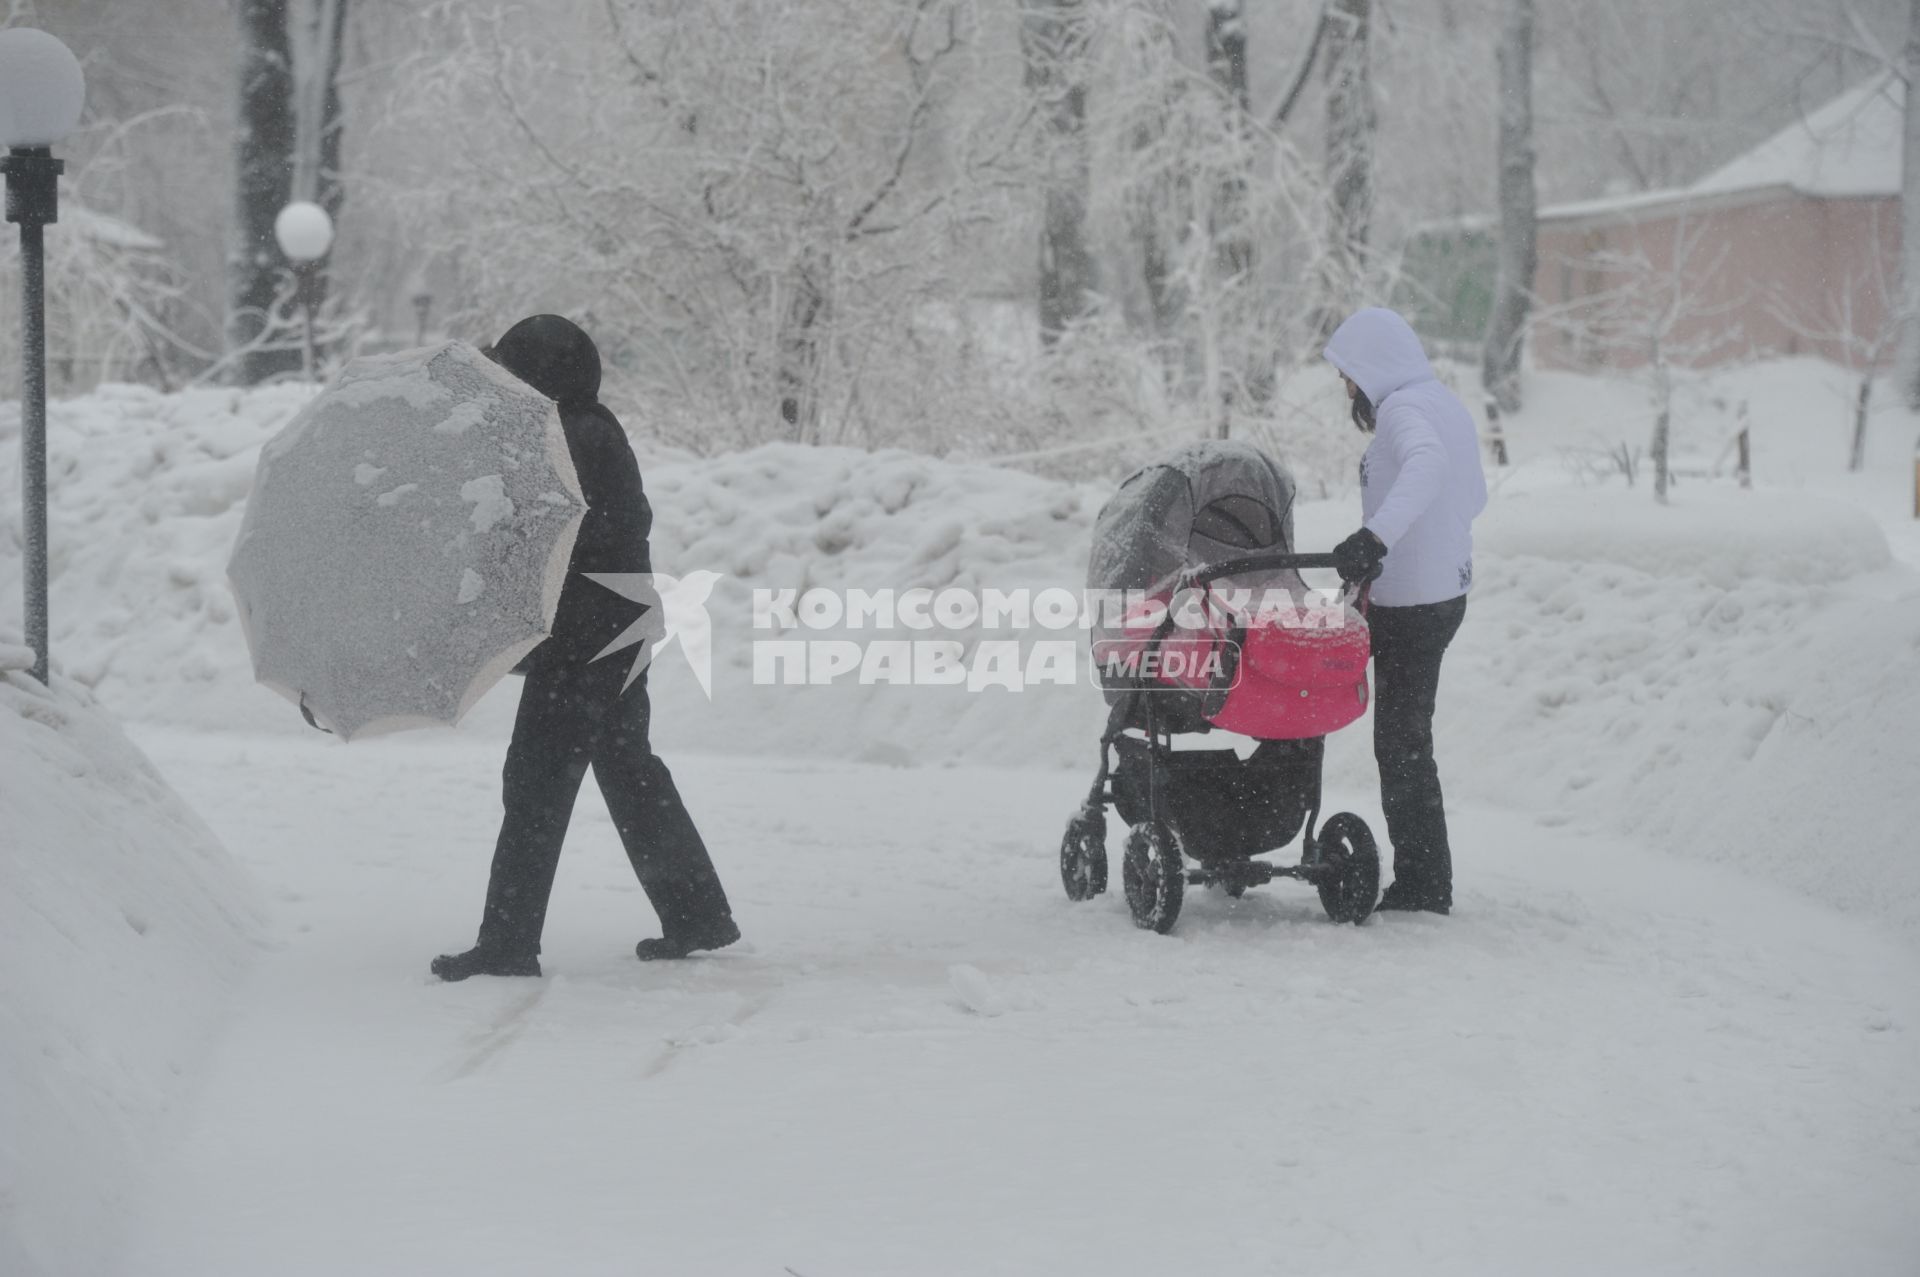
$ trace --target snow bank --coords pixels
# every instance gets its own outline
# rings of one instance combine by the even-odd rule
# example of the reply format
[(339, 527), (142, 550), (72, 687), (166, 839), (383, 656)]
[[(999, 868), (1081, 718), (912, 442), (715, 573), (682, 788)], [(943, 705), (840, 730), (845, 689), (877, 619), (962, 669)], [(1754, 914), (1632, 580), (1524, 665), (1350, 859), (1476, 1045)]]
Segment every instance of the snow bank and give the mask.
[(984, 759), (1014, 763), (1090, 760), (1105, 705), (1092, 685), (970, 691), (964, 686), (863, 686), (849, 677), (827, 685), (785, 686), (756, 681), (754, 643), (769, 640), (956, 642), (970, 659), (984, 640), (1084, 640), (1081, 630), (1050, 631), (971, 623), (926, 630), (837, 627), (780, 631), (754, 629), (754, 593), (823, 589), (843, 598), (850, 590), (1014, 590), (1081, 589), (1092, 519), (1107, 492), (988, 466), (946, 463), (916, 454), (774, 445), (693, 465), (662, 467), (647, 479), (656, 512), (653, 547), (656, 570), (677, 574), (702, 569), (723, 573), (709, 607), (714, 623), (715, 670), (712, 701), (698, 691), (677, 653), (662, 657), (652, 675), (660, 740), (703, 748), (757, 748), (779, 753), (807, 752), (902, 764)]
[(1920, 763), (1920, 581), (1905, 573), (1891, 595), (1872, 571), (1887, 563), (1886, 543), (1863, 515), (1789, 495), (1742, 493), (1657, 512), (1642, 492), (1513, 502), (1492, 511), (1467, 623), (1450, 659), (1438, 727), (1448, 787), (1546, 813), (1549, 819), (1641, 835), (1652, 846), (1757, 872), (1846, 910), (1875, 914), (1920, 934), (1920, 858), (1911, 855), (1920, 799), (1910, 782)]
[(1537, 558), (1566, 565), (1609, 563), (1655, 576), (1692, 578), (1723, 589), (1756, 580), (1807, 586), (1887, 567), (1892, 563), (1885, 536), (1869, 517), (1835, 500), (1810, 495), (1795, 497), (1744, 492), (1728, 485), (1685, 491), (1666, 507), (1655, 506), (1645, 492), (1624, 493), (1617, 488), (1570, 488), (1509, 494), (1509, 499), (1491, 505), (1475, 527), (1476, 554), (1487, 558)]
[[(48, 405), (52, 646), (55, 660), (70, 678), (95, 689), (118, 715), (204, 725), (272, 726), (287, 708), (258, 701), (225, 572), (261, 445), (311, 398), (311, 386), (278, 386), (255, 391), (195, 390), (169, 396), (144, 387), (109, 385), (88, 396)], [(18, 617), (18, 505), (9, 499), (0, 511), (0, 618)], [(0, 483), (8, 494), (18, 492), (18, 405), (0, 407)]]
[[(1918, 578), (1888, 561), (1888, 492), (1911, 500), (1911, 453), (1885, 419), (1877, 422), (1865, 474), (1845, 475), (1846, 374), (1810, 361), (1783, 361), (1688, 390), (1674, 424), (1679, 453), (1693, 458), (1668, 508), (1586, 464), (1613, 442), (1642, 438), (1645, 392), (1631, 384), (1552, 374), (1530, 380), (1530, 409), (1510, 426), (1517, 466), (1501, 473), (1480, 531), (1479, 582), (1443, 691), (1442, 764), (1449, 788), (1638, 837), (1680, 854), (1745, 866), (1830, 902), (1920, 930), (1920, 858), (1907, 854), (1920, 800), (1903, 778), (1920, 772), (1920, 732), (1913, 731)], [(677, 651), (663, 654), (651, 676), (661, 748), (822, 755), (911, 765), (973, 761), (1089, 767), (1104, 707), (1091, 685), (969, 692), (963, 687), (756, 685), (752, 644), (754, 590), (1079, 587), (1093, 515), (1112, 485), (1077, 485), (907, 453), (775, 446), (706, 460), (642, 461), (655, 510), (655, 568), (671, 574), (716, 571), (711, 702)], [(284, 702), (254, 686), (222, 576), (257, 447), (305, 401), (302, 388), (164, 395), (122, 387), (53, 408), (56, 656), (119, 713), (181, 725), (307, 732)], [(1704, 478), (1746, 399), (1761, 489), (1747, 493)], [(1296, 511), (1301, 546), (1326, 548), (1353, 529), (1355, 502), (1338, 493)], [(1374, 782), (1365, 726), (1339, 735), (1329, 756), (1333, 783), (1367, 792)], [(801, 638), (957, 638), (968, 652), (1008, 632), (974, 624), (936, 634), (811, 631)], [(496, 736), (508, 729), (517, 691), (512, 682), (477, 708), (467, 731)], [(0, 530), (0, 609), (12, 606), (14, 565)], [(14, 450), (0, 440), (0, 490), (11, 490)]]
[[(1920, 567), (1920, 521), (1913, 518), (1915, 442), (1920, 433), (1920, 416), (1906, 410), (1892, 381), (1881, 378), (1873, 388), (1863, 470), (1847, 471), (1860, 378), (1857, 373), (1817, 359), (1795, 357), (1707, 373), (1678, 373), (1671, 418), (1678, 494), (1698, 494), (1733, 476), (1736, 435), (1743, 425), (1749, 430), (1753, 479), (1762, 488), (1803, 492), (1845, 502), (1878, 522), (1903, 560)], [(1623, 445), (1639, 453), (1642, 491), (1652, 472), (1644, 455), (1655, 423), (1648, 386), (1635, 378), (1601, 378), (1567, 372), (1532, 372), (1526, 380), (1526, 410), (1507, 419), (1506, 434), (1515, 469), (1501, 472), (1498, 479), (1509, 492), (1536, 486), (1565, 488), (1571, 480), (1587, 482), (1614, 469), (1606, 454)], [(1478, 412), (1481, 396), (1469, 395), (1467, 402)]]
[[(1034, 733), (1034, 715), (1016, 702), (937, 688), (759, 688), (752, 678), (752, 593), (756, 588), (1079, 587), (1091, 517), (1105, 493), (990, 466), (946, 463), (915, 454), (776, 445), (699, 462), (642, 463), (655, 516), (654, 565), (676, 576), (701, 568), (726, 574), (712, 597), (718, 665), (711, 706), (679, 658), (663, 659), (653, 677), (664, 738), (698, 746), (815, 751), (882, 761), (934, 761), (986, 751), (1007, 761), (1058, 757), (1079, 727)], [(206, 389), (166, 396), (142, 387), (116, 386), (49, 407), (54, 654), (60, 667), (124, 717), (206, 728), (310, 732), (283, 700), (257, 688), (224, 574), (260, 447), (301, 408), (311, 388), (284, 386), (242, 393)], [(0, 526), (0, 618), (18, 606), (17, 508), (6, 506)], [(17, 491), (16, 417), (0, 409), (0, 491)], [(471, 730), (501, 732), (511, 721), (516, 683), (476, 709)], [(929, 637), (957, 639), (971, 647), (987, 632), (974, 625)], [(1087, 688), (1085, 722), (1097, 722), (1099, 699)]]
[(211, 834), (85, 693), (66, 684), (52, 694), (15, 668), (22, 650), (0, 643), (0, 971), (0, 1240), (0, 1271), (12, 1276), (101, 1273), (110, 1263), (130, 1203), (165, 1135), (251, 949), (245, 937), (257, 920), (249, 889)]

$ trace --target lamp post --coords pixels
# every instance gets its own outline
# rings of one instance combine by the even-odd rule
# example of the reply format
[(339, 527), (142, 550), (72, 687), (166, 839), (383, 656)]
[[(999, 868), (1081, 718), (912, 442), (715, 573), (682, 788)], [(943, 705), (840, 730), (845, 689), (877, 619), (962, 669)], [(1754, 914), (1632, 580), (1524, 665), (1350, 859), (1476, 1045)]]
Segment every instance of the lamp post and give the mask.
[(314, 314), (314, 266), (330, 249), (334, 235), (331, 218), (321, 206), (310, 202), (298, 201), (284, 207), (276, 218), (274, 228), (275, 237), (284, 255), (293, 264), (298, 280), (298, 294), (303, 307), (305, 330), (303, 368), (306, 380), (313, 381), (315, 372)]
[(77, 59), (57, 37), (28, 27), (0, 31), (0, 139), (10, 150), (0, 163), (6, 182), (5, 219), (21, 226), (22, 358), (21, 432), (24, 546), (24, 617), (27, 643), (36, 654), (32, 675), (44, 684), (49, 678), (48, 548), (46, 466), (46, 372), (43, 226), (57, 221), (57, 180), (65, 165), (50, 150), (77, 125), (86, 99), (84, 76)]
[(411, 300), (416, 312), (416, 347), (424, 346), (426, 333), (433, 302), (433, 295), (423, 288), (413, 294)]

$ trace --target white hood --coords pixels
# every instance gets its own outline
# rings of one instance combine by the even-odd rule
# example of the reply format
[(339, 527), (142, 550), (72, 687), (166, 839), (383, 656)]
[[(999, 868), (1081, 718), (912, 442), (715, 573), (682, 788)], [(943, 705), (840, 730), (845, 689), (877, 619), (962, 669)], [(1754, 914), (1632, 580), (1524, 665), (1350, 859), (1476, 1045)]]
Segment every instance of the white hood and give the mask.
[(1392, 392), (1436, 376), (1416, 334), (1399, 314), (1389, 309), (1375, 307), (1359, 310), (1340, 325), (1325, 347), (1325, 357), (1363, 391), (1376, 410)]

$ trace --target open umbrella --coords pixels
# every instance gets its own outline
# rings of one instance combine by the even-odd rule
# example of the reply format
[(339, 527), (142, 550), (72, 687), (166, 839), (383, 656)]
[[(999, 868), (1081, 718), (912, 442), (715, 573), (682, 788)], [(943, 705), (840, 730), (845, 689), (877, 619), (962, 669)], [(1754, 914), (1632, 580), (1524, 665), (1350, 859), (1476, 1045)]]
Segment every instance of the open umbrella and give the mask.
[(550, 631), (585, 505), (555, 405), (468, 345), (453, 343), (354, 361), (264, 448), (228, 571), (258, 680), (294, 701), (319, 725), (347, 739), (410, 727), (454, 723)]

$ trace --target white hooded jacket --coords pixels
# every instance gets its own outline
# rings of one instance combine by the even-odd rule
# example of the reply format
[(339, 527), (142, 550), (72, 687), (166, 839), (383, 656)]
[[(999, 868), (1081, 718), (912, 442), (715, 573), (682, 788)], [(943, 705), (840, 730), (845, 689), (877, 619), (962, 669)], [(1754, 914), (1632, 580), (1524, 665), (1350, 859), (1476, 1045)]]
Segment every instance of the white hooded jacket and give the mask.
[(1364, 525), (1389, 548), (1381, 574), (1371, 596), (1381, 606), (1408, 606), (1444, 602), (1467, 593), (1472, 579), (1472, 522), (1488, 501), (1475, 423), (1465, 406), (1436, 376), (1415, 333), (1400, 315), (1382, 307), (1357, 311), (1336, 329), (1325, 350), (1326, 359), (1356, 384), (1374, 406), (1376, 431), (1360, 465)]

